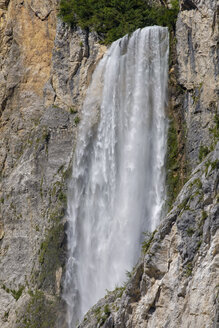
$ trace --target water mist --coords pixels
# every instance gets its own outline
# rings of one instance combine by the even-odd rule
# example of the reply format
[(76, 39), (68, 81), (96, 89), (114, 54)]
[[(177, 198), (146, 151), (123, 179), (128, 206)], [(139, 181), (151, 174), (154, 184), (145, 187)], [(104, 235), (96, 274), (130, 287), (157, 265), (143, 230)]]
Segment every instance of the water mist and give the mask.
[(164, 165), (166, 146), (166, 140), (167, 122), (164, 111), (166, 99), (168, 64), (168, 29), (155, 26), (145, 28), (114, 42), (95, 70), (82, 110), (82, 118), (79, 128), (73, 164), (73, 175), (69, 186), (68, 199), (68, 259), (63, 297), (67, 303), (68, 324), (69, 328), (75, 327), (76, 323), (97, 300), (104, 296), (106, 289), (110, 290), (121, 284), (125, 279), (125, 272), (131, 269), (137, 261), (141, 251), (142, 233), (146, 231), (153, 231), (159, 222), (165, 199), (165, 191), (164, 182), (165, 178)]

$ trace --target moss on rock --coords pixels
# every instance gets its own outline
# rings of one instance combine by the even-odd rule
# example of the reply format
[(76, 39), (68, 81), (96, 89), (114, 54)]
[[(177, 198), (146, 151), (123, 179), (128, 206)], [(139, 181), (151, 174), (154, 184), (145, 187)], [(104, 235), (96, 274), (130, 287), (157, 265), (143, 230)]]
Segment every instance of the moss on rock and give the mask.
[(186, 151), (185, 147), (187, 130), (184, 116), (184, 111), (182, 107), (185, 91), (183, 87), (178, 83), (178, 69), (176, 47), (176, 39), (173, 31), (170, 34), (170, 51), (169, 62), (170, 66), (169, 71), (169, 83), (168, 92), (170, 101), (169, 101), (167, 109), (167, 115), (169, 119), (169, 124), (167, 140), (166, 170), (167, 201), (167, 210), (170, 209), (178, 194), (182, 187), (186, 181), (188, 176), (188, 172), (186, 156)]
[(22, 318), (20, 318), (17, 322), (16, 328), (50, 328), (55, 326), (56, 315), (55, 317), (54, 313), (56, 312), (57, 304), (57, 300), (55, 299), (48, 299), (42, 291), (38, 290), (34, 291), (36, 292), (29, 292), (31, 298), (25, 308), (25, 312), (23, 314)]
[(42, 242), (40, 247), (39, 262), (41, 265), (41, 269), (37, 280), (38, 282), (38, 287), (47, 290), (51, 291), (55, 294), (56, 286), (56, 273), (55, 275), (57, 269), (64, 266), (65, 252), (65, 245), (64, 240), (65, 236), (64, 227), (63, 223), (56, 223), (53, 227), (48, 230), (45, 240)]

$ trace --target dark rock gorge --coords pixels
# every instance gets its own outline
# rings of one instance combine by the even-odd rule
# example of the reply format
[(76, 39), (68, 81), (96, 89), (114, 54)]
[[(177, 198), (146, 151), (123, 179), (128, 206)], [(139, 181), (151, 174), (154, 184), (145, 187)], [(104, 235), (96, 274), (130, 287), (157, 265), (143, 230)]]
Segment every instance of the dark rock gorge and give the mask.
[[(0, 136), (0, 208), (0, 327), (5, 328), (65, 327), (65, 305), (61, 298), (66, 258), (66, 193), (68, 180), (71, 175), (71, 167), (82, 103), (93, 72), (98, 62), (106, 51), (106, 47), (98, 43), (98, 38), (93, 32), (88, 35), (80, 30), (73, 31), (57, 19), (58, 0), (0, 0)], [(124, 285), (111, 292), (88, 312), (80, 327), (161, 327), (219, 328), (219, 230), (219, 171), (218, 46), (218, 5), (216, 0), (181, 0), (175, 33), (171, 39), (170, 53), (168, 114), (174, 127), (174, 138), (178, 147), (170, 167), (170, 180), (178, 180), (171, 198), (176, 200), (169, 207), (169, 212), (148, 242), (144, 252)], [(170, 142), (168, 150), (173, 149)]]

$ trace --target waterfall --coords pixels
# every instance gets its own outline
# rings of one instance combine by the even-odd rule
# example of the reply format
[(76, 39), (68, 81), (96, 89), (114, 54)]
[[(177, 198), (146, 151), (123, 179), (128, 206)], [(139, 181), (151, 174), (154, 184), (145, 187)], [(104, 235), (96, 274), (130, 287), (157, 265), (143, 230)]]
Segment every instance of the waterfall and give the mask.
[(141, 252), (142, 232), (147, 231), (153, 231), (159, 222), (165, 199), (165, 187), (164, 158), (165, 160), (167, 123), (164, 110), (166, 98), (168, 67), (168, 29), (155, 26), (136, 31), (130, 36), (126, 36), (112, 44), (107, 53), (99, 63), (93, 75), (82, 110), (82, 118), (79, 129), (73, 164), (73, 173), (68, 192), (68, 260), (66, 271), (63, 296), (67, 304), (68, 327), (75, 327), (76, 323), (97, 300), (104, 296), (106, 289), (112, 290), (126, 279), (125, 272), (134, 266)]

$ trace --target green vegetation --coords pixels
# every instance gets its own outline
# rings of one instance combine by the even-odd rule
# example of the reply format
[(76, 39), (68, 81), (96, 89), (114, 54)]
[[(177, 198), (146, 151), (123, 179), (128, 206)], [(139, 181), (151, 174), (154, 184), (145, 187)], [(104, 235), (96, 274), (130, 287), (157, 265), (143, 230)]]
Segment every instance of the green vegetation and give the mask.
[(200, 179), (201, 178), (197, 178), (195, 179), (194, 179), (190, 185), (190, 187), (196, 186), (199, 190), (200, 189), (202, 188), (202, 183)]
[(177, 131), (173, 120), (170, 120), (169, 125), (167, 141), (167, 155), (166, 164), (167, 172), (166, 176), (167, 194), (167, 206), (168, 204), (169, 208), (176, 198), (177, 195), (180, 190), (180, 175), (178, 159), (179, 148), (177, 135)]
[(195, 230), (193, 228), (189, 227), (186, 232), (188, 233), (186, 234), (190, 237), (194, 234)]
[(209, 159), (207, 162), (206, 160), (205, 167), (205, 176), (209, 175), (208, 174), (209, 168), (211, 166), (211, 162)]
[(104, 313), (108, 318), (111, 313), (110, 308), (109, 310), (109, 306), (107, 303), (104, 307)]
[(215, 114), (214, 119), (215, 127), (210, 129), (210, 133), (212, 134), (213, 140), (213, 147), (211, 148), (215, 148), (214, 147), (219, 140), (219, 115)]
[[(126, 273), (126, 275), (129, 281), (132, 277), (133, 277), (136, 272), (137, 268), (137, 265), (135, 265), (135, 267), (134, 265), (130, 271), (127, 270)], [(151, 236), (157, 232), (157, 230), (156, 230), (152, 233), (149, 232), (143, 233), (147, 240), (150, 239)], [(127, 283), (128, 282), (125, 282), (125, 286)]]
[(193, 269), (193, 265), (192, 262), (189, 262), (186, 267), (185, 273), (187, 277), (191, 276), (192, 274)]
[(187, 210), (191, 209), (189, 207), (188, 201), (189, 203), (190, 197), (189, 196), (185, 198), (182, 202), (183, 203), (180, 203), (178, 207), (181, 211)]
[(98, 307), (94, 309), (94, 313), (97, 318), (98, 322), (101, 317), (101, 307)]
[(210, 151), (208, 147), (206, 146), (201, 145), (199, 151), (199, 158), (200, 162), (207, 156)]
[(118, 39), (126, 34), (131, 34), (135, 29), (154, 25), (167, 26), (170, 30), (174, 30), (177, 16), (179, 9), (178, 0), (172, 0), (171, 2), (172, 8), (171, 9), (166, 6), (158, 6), (154, 5), (152, 6), (148, 0), (71, 0), (61, 0), (60, 5), (59, 15), (65, 23), (69, 24), (72, 28), (79, 26), (86, 31), (93, 30), (97, 32), (105, 44), (108, 44)]
[[(218, 166), (219, 168), (219, 160), (216, 159), (215, 161), (211, 162), (210, 160), (206, 161), (205, 166), (205, 176), (206, 176), (213, 170), (215, 170)], [(209, 169), (210, 167), (210, 171)]]
[[(76, 107), (72, 106), (73, 107), (69, 108), (70, 114), (76, 114), (78, 111)], [(80, 46), (83, 46), (83, 43), (80, 43)]]
[(96, 317), (98, 322), (98, 326), (101, 327), (105, 322), (110, 315), (111, 313), (110, 309), (108, 304), (106, 304), (103, 309), (101, 307), (97, 307), (94, 311), (94, 313)]
[(126, 275), (128, 279), (131, 279), (133, 275), (134, 274), (130, 271), (126, 271)]
[(218, 167), (219, 167), (219, 160), (215, 160), (214, 162), (211, 162), (211, 169), (214, 170)]
[(58, 194), (58, 199), (65, 204), (67, 204), (67, 197), (65, 193), (62, 192), (64, 191), (60, 191), (59, 196)]
[(29, 294), (31, 298), (25, 309), (25, 313), (23, 315), (19, 320), (17, 323), (17, 328), (50, 328), (55, 326), (55, 323), (56, 317), (54, 314), (56, 309), (55, 301), (47, 300), (43, 292), (39, 290), (37, 290), (34, 292), (30, 291)]
[[(63, 187), (63, 185), (64, 181), (70, 178), (72, 173), (72, 167), (70, 164), (69, 166), (65, 171), (64, 165), (61, 165), (58, 170), (57, 173), (60, 174), (61, 174), (62, 178), (62, 183), (58, 184), (61, 186), (59, 187)], [(59, 183), (57, 182), (54, 185), (54, 186)]]
[(25, 287), (23, 286), (21, 286), (17, 291), (15, 290), (11, 290), (11, 292), (12, 296), (15, 298), (16, 302), (21, 296)]
[(126, 286), (125, 285), (121, 287), (116, 287), (114, 291), (113, 292), (115, 295), (116, 299), (119, 298), (121, 298), (123, 294), (123, 293), (125, 290)]
[(63, 172), (63, 179), (66, 180), (70, 178), (72, 174), (72, 167), (71, 166), (64, 171)]
[[(65, 170), (65, 166), (62, 164), (57, 171), (58, 179), (62, 178), (51, 185), (49, 192), (47, 192), (47, 196), (49, 196), (50, 203), (54, 204), (53, 208), (50, 205), (50, 211), (43, 214), (49, 218), (50, 227), (46, 230), (44, 239), (40, 246), (39, 254), (38, 259), (40, 266), (39, 271), (32, 275), (32, 282), (37, 285), (37, 288), (51, 291), (55, 292), (56, 288), (56, 270), (64, 266), (64, 258), (65, 246), (63, 243), (65, 238), (64, 225), (62, 221), (65, 214), (67, 203), (66, 188), (65, 179), (70, 176), (71, 169)], [(39, 227), (37, 225), (36, 230), (39, 231)], [(43, 183), (43, 178), (41, 181), (41, 186)]]
[(145, 239), (142, 244), (142, 251), (145, 255), (147, 253), (150, 248), (152, 242), (154, 238), (155, 234), (158, 231), (156, 230), (152, 233), (148, 232), (144, 233), (145, 237)]
[(77, 126), (80, 122), (80, 118), (81, 117), (77, 116), (74, 121)]
[(5, 285), (2, 285), (2, 287), (6, 292), (11, 294), (15, 299), (17, 301), (21, 296), (23, 292), (23, 291), (25, 288), (24, 286), (20, 286), (18, 290), (15, 290), (7, 288)]
[(202, 240), (199, 240), (197, 244), (197, 252), (199, 250), (202, 244)]
[(208, 216), (207, 212), (203, 210), (200, 218), (198, 222), (199, 235), (202, 235), (203, 233), (203, 228), (205, 221), (206, 220)]
[(3, 319), (4, 323), (5, 322), (8, 320), (9, 312), (10, 311), (6, 311), (4, 314)]
[[(62, 176), (62, 181), (56, 181), (52, 186), (50, 190), (50, 197), (55, 198), (58, 202), (56, 203), (57, 205), (52, 211), (50, 214), (50, 218), (54, 217), (54, 213), (56, 217), (57, 216), (60, 216), (59, 211), (60, 213), (61, 209), (65, 209), (67, 204), (67, 198), (64, 181), (67, 177), (67, 173), (69, 172), (65, 172), (64, 169), (60, 172)], [(57, 212), (59, 213), (56, 213)]]
[[(47, 288), (51, 289), (52, 288), (55, 292), (56, 284), (56, 280), (55, 273), (57, 269), (63, 265), (63, 254), (64, 250), (61, 246), (63, 240), (64, 232), (64, 227), (62, 223), (55, 222), (55, 224), (52, 228), (48, 230), (44, 241), (41, 243), (39, 257), (39, 262), (41, 265), (41, 270), (37, 280), (40, 288), (47, 289)], [(60, 220), (56, 216), (56, 220), (60, 222)]]

